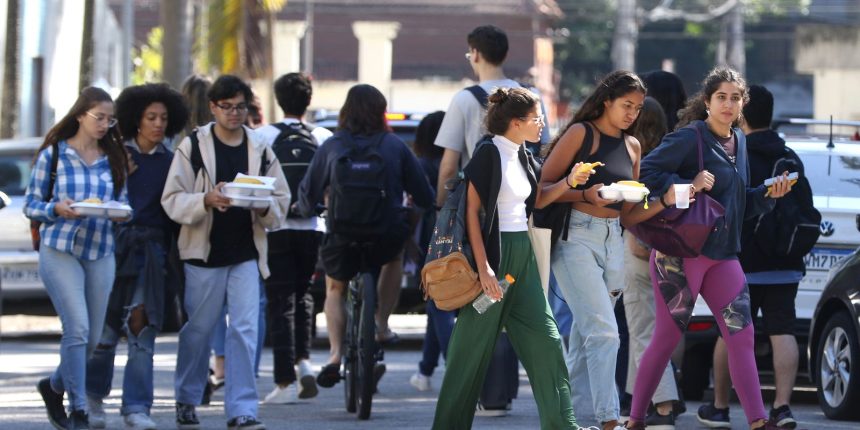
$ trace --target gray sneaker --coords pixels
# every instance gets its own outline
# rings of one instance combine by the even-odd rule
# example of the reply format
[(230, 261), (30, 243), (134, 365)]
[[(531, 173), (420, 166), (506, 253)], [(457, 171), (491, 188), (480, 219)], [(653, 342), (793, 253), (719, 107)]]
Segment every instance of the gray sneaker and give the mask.
[(148, 414), (141, 412), (133, 413), (124, 416), (123, 419), (125, 425), (125, 429), (132, 430), (157, 430), (157, 425)]
[(106, 414), (104, 408), (103, 399), (87, 396), (87, 401), (89, 413), (88, 412), (89, 422), (89, 427), (92, 429), (102, 429), (106, 428)]

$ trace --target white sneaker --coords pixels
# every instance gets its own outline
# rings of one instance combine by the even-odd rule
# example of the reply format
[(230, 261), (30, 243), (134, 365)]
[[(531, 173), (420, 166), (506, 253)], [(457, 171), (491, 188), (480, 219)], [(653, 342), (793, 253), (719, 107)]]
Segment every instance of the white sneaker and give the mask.
[(292, 404), (297, 403), (297, 385), (293, 383), (283, 388), (276, 385), (274, 389), (264, 398), (263, 403), (266, 404)]
[(307, 399), (316, 397), (318, 393), (318, 388), (316, 382), (316, 377), (310, 362), (311, 361), (305, 359), (299, 361), (298, 368), (298, 399)]
[(417, 372), (412, 375), (409, 382), (414, 387), (419, 391), (423, 392), (431, 390), (431, 378), (420, 373), (421, 372)]
[(508, 415), (508, 408), (500, 409), (487, 409), (479, 402), (476, 407), (475, 416), (484, 417), (503, 417)]
[(92, 429), (102, 429), (106, 428), (106, 415), (103, 403), (103, 399), (100, 399), (87, 396), (89, 420), (89, 427)]
[(124, 416), (124, 420), (125, 428), (131, 430), (157, 430), (157, 426), (150, 416), (145, 413), (140, 412), (136, 413), (132, 413)]

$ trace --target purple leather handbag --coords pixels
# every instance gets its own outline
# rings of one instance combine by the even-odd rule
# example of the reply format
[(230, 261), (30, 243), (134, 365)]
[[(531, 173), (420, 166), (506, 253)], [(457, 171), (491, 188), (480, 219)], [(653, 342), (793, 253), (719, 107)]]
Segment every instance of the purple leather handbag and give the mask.
[[(651, 218), (629, 228), (636, 237), (653, 248), (667, 255), (678, 257), (691, 258), (699, 255), (710, 234), (725, 222), (725, 210), (723, 206), (705, 192), (697, 193), (695, 201), (691, 203), (689, 209), (667, 208)], [(699, 171), (704, 170), (703, 155), (703, 141), (701, 133), (697, 126), (693, 126), (697, 134)]]

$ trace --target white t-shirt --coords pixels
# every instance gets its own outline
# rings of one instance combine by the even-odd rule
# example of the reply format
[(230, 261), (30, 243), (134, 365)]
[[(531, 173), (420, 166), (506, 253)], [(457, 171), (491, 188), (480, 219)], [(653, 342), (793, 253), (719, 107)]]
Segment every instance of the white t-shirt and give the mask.
[[(464, 167), (470, 159), (476, 145), (487, 132), (484, 123), (486, 111), (471, 92), (464, 89), (455, 94), (446, 112), (434, 145), (461, 152), (461, 163), (460, 168)], [(521, 86), (516, 81), (509, 79), (483, 81), (478, 84), (489, 94), (496, 88), (500, 87), (517, 88)], [(541, 137), (541, 143), (547, 143), (549, 139), (548, 127), (544, 127)], [(530, 88), (533, 92), (537, 93), (536, 89)]]
[[(273, 231), (289, 229), (292, 230), (313, 230), (325, 232), (325, 223), (323, 219), (319, 217), (312, 217), (310, 218), (286, 218), (279, 228)], [(277, 137), (282, 131), (273, 125), (267, 125), (254, 130), (266, 143), (267, 145), (271, 146)], [(315, 127), (311, 124), (305, 124), (313, 130), (310, 132), (320, 146), (329, 138), (334, 134), (324, 127)], [(284, 118), (281, 122), (285, 124), (291, 124), (300, 122), (296, 119), (292, 118)]]
[(520, 162), (518, 154), (521, 145), (515, 143), (502, 136), (494, 136), (493, 141), (500, 153), (502, 179), (497, 202), (499, 229), (503, 232), (515, 232), (528, 231), (528, 222), (526, 214), (526, 200), (531, 192), (531, 186), (525, 170)]

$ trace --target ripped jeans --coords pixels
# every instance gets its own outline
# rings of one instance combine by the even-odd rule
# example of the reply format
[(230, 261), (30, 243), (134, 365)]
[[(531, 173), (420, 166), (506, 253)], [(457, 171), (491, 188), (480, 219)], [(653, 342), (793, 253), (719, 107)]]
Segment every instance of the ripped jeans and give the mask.
[(572, 312), (572, 322), (566, 358), (570, 377), (571, 395), (574, 408), (581, 423), (596, 421), (600, 423), (619, 419), (619, 402), (615, 378), (617, 355), (620, 343), (614, 311), (615, 302), (624, 287), (624, 245), (618, 218), (599, 218), (576, 210), (572, 210), (567, 242), (560, 239), (552, 253), (552, 269), (563, 297)]

